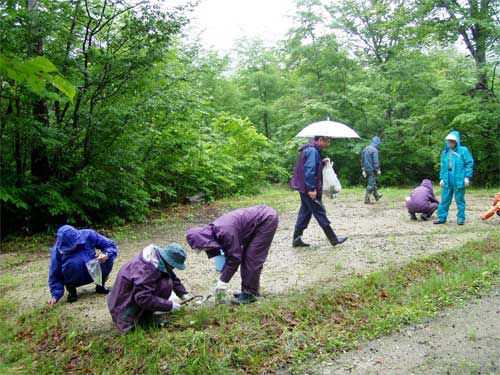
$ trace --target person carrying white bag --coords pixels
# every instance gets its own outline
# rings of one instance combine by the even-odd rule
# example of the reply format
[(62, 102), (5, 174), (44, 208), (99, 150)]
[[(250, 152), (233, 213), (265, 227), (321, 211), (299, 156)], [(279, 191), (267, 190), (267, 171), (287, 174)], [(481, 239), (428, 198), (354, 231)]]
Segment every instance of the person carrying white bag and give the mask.
[(340, 182), (333, 168), (333, 162), (328, 158), (323, 159), (324, 164), (322, 172), (323, 176), (323, 191), (329, 198), (333, 199), (335, 195), (339, 193), (342, 189)]

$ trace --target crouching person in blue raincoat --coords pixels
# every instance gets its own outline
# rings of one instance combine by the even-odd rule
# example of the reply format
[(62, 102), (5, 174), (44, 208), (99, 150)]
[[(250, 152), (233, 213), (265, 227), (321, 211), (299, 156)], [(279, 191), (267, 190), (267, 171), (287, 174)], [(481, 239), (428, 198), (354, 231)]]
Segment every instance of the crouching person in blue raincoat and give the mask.
[(474, 160), (467, 147), (461, 145), (461, 138), (459, 132), (453, 130), (445, 139), (446, 143), (441, 156), (440, 165), (440, 184), (442, 188), (441, 197), (441, 202), (439, 205), (437, 214), (438, 220), (433, 224), (442, 224), (446, 223), (450, 204), (454, 194), (457, 207), (457, 224), (462, 226), (465, 222), (465, 209), (466, 205), (465, 198), (465, 188), (468, 186), (473, 175)]
[[(87, 269), (86, 263), (91, 260), (96, 258), (101, 268), (102, 276), (102, 285), (96, 285), (96, 293), (103, 294), (108, 294), (109, 290), (104, 285), (112, 269), (114, 261), (118, 253), (118, 249), (113, 241), (105, 237), (90, 229), (85, 229), (79, 230), (69, 225), (64, 225), (58, 229), (56, 242), (51, 251), (51, 258), (49, 274), (49, 285), (52, 298), (47, 302), (51, 305), (57, 303), (63, 296), (65, 286), (68, 292), (68, 302), (75, 302), (77, 298), (76, 288), (85, 285), (95, 282)], [(96, 254), (96, 248), (102, 252), (98, 257)]]

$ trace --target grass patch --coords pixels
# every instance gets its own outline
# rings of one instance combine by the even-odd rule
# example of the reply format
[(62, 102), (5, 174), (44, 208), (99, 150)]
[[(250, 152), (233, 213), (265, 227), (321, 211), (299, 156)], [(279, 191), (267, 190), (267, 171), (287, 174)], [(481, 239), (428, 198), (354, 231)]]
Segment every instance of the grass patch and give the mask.
[(223, 305), (204, 309), (186, 311), (172, 316), (166, 328), (148, 331), (138, 330), (123, 337), (113, 331), (87, 336), (73, 330), (71, 318), (62, 319), (57, 306), (52, 310), (44, 307), (18, 317), (11, 302), (3, 300), (0, 304), (0, 370), (10, 373), (23, 372), (43, 374), (68, 372), (109, 374), (113, 373), (184, 374), (242, 374), (271, 372), (281, 368), (293, 371), (310, 362), (330, 358), (339, 353), (356, 347), (361, 340), (372, 339), (399, 329), (403, 325), (433, 316), (437, 311), (478, 295), (491, 286), (500, 284), (500, 233), (494, 233), (485, 240), (469, 242), (460, 249), (444, 252), (415, 260), (401, 267), (393, 267), (349, 280), (342, 287), (315, 289), (280, 297), (264, 298), (257, 304), (240, 307)]

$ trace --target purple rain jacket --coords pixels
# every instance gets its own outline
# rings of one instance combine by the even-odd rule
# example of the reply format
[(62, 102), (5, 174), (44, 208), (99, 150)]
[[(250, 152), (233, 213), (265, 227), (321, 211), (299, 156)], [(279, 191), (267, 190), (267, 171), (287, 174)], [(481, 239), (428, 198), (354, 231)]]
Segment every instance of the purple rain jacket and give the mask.
[(227, 259), (219, 279), (225, 282), (229, 282), (241, 264), (242, 286), (242, 292), (252, 294), (258, 294), (260, 275), (264, 263), (268, 255), (269, 249), (278, 225), (278, 215), (273, 208), (266, 206), (255, 206), (236, 210), (221, 216), (205, 227), (190, 228), (187, 232), (187, 241), (193, 249), (208, 249), (207, 254), (209, 258), (219, 255), (219, 248), (223, 250)]
[(113, 321), (118, 329), (123, 332), (128, 332), (142, 317), (145, 312), (164, 311), (171, 311), (173, 302), (169, 300), (173, 290), (179, 297), (187, 293), (185, 288), (177, 277), (173, 272), (164, 273), (158, 268), (159, 262), (156, 246), (150, 245), (142, 250), (139, 255), (130, 260), (121, 267), (112, 290), (108, 296), (108, 307)]
[(291, 188), (300, 192), (305, 193), (316, 190), (319, 195), (321, 195), (323, 183), (322, 178), (322, 173), (323, 165), (320, 146), (313, 140), (311, 142), (303, 146), (299, 149), (300, 155), (296, 163), (293, 176), (290, 183)]
[(432, 183), (429, 179), (424, 179), (419, 187), (415, 188), (412, 192), (410, 198), (406, 203), (408, 209), (412, 212), (428, 212), (429, 210), (433, 211), (432, 209), (435, 204), (439, 204), (439, 202), (436, 198), (433, 190)]

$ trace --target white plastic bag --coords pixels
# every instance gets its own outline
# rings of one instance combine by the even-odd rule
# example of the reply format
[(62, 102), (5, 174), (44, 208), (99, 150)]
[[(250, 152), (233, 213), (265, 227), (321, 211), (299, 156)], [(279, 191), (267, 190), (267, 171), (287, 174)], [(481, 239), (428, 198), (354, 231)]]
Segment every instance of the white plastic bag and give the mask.
[(339, 180), (333, 168), (333, 161), (332, 163), (328, 157), (323, 169), (323, 189), (324, 193), (331, 198), (333, 197), (333, 194), (338, 194), (342, 190), (341, 185)]
[(93, 280), (96, 285), (102, 285), (102, 272), (100, 264), (97, 259), (98, 258), (94, 258), (85, 263), (88, 271)]

